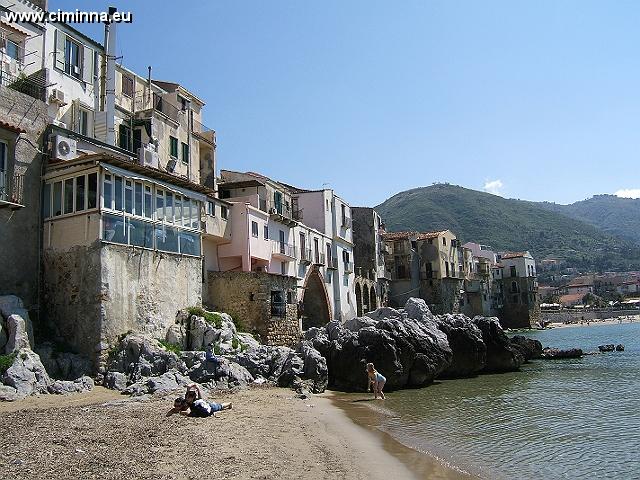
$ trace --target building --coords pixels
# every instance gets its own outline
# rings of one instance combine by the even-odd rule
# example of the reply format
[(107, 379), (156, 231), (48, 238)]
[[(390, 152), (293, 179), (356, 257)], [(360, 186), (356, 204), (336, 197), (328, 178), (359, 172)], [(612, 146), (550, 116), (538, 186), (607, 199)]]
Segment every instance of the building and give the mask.
[(310, 191), (285, 184), (253, 172), (236, 172), (222, 169), (218, 186), (221, 198), (229, 203), (232, 228), (229, 243), (219, 246), (217, 254), (218, 264), (206, 266), (209, 283), (206, 300), (210, 305), (241, 317), (245, 323), (267, 343), (293, 343), (298, 339), (302, 329), (323, 325), (334, 319), (343, 321), (355, 316), (353, 250), (350, 206), (331, 190)]
[(354, 262), (356, 271), (355, 280), (356, 315), (360, 316), (381, 306), (386, 306), (388, 301), (389, 281), (386, 277), (386, 272), (384, 260), (384, 253), (385, 245), (382, 239), (384, 228), (381, 218), (373, 208), (365, 207), (352, 207), (353, 226)]
[(387, 274), (391, 279), (389, 298), (389, 306), (399, 306), (404, 304), (408, 298), (417, 296), (424, 299), (434, 313), (455, 313), (460, 310), (461, 296), (464, 292), (464, 266), (460, 264), (460, 257), (458, 251), (460, 245), (455, 235), (449, 230), (433, 232), (396, 232), (382, 234), (386, 248), (384, 257)]
[(498, 271), (495, 280), (499, 287), (502, 304), (499, 316), (502, 326), (506, 328), (529, 328), (540, 320), (540, 299), (538, 293), (538, 287), (535, 261), (529, 252), (505, 252), (497, 255)]
[(462, 247), (461, 251), (465, 252), (465, 259), (464, 266), (465, 280), (462, 312), (471, 317), (476, 315), (491, 316), (499, 316), (500, 306), (495, 289), (497, 285), (494, 281), (497, 272), (497, 255), (489, 246), (471, 242), (467, 242)]

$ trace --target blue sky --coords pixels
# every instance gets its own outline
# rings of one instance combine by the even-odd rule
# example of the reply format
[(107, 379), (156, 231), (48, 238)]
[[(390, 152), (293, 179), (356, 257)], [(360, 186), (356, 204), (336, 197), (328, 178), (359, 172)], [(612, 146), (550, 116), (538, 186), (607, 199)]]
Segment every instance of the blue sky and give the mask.
[[(384, 2), (376, 0), (280, 1), (88, 1), (50, 0), (50, 8), (102, 10), (111, 4), (134, 14), (134, 23), (119, 27), (118, 47), (124, 65), (144, 75), (151, 64), (154, 78), (179, 82), (206, 101), (205, 124), (217, 131), (219, 168), (256, 171), (292, 184), (315, 189), (328, 184), (353, 205), (375, 205), (400, 191), (441, 181), (495, 192), (507, 197), (568, 203), (603, 193), (640, 188), (638, 161), (640, 154), (640, 2), (628, 1), (422, 1)], [(101, 25), (75, 25), (81, 30), (101, 40)]]

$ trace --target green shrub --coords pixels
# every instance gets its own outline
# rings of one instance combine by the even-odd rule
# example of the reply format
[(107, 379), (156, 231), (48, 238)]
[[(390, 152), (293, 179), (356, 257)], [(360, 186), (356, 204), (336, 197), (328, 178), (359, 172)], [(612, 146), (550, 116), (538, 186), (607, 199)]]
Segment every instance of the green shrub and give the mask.
[(206, 313), (204, 309), (201, 307), (195, 306), (193, 307), (189, 307), (187, 310), (190, 316), (191, 315), (195, 315), (199, 317), (204, 317)]
[(240, 317), (236, 315), (237, 316), (232, 316), (233, 322), (238, 332), (246, 332), (246, 327), (243, 321)]
[(178, 354), (180, 354), (182, 350), (181, 346), (168, 342), (164, 340), (158, 339), (158, 341), (165, 349), (165, 350)]
[(4, 374), (12, 365), (17, 355), (17, 353), (11, 353), (13, 354), (4, 355), (0, 355), (0, 374)]
[(212, 325), (217, 328), (222, 328), (222, 318), (220, 314), (205, 311), (202, 307), (189, 307), (187, 310), (189, 314), (204, 318), (206, 322)]
[(214, 348), (214, 354), (217, 355), (221, 355), (222, 352), (221, 351), (219, 344), (214, 344), (213, 350)]
[(237, 350), (240, 344), (238, 337), (234, 336), (232, 340), (232, 348), (235, 350)]

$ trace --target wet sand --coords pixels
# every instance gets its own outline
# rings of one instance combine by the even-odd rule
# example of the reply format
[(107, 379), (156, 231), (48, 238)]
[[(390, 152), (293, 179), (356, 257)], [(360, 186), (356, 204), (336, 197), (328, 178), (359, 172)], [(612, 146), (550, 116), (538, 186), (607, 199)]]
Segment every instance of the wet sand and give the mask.
[(304, 478), (309, 479), (404, 479), (425, 478), (455, 480), (466, 477), (439, 464), (436, 460), (405, 447), (370, 425), (359, 425), (350, 420), (349, 407), (337, 406), (330, 393), (303, 400), (296, 398), (292, 391), (278, 388), (258, 387), (231, 394), (227, 393), (210, 397), (218, 401), (233, 401), (233, 410), (218, 413), (215, 418), (200, 419), (166, 415), (175, 394), (160, 398), (135, 400), (98, 387), (90, 393), (67, 396), (45, 396), (20, 402), (0, 404), (0, 470), (4, 478), (34, 479), (39, 478), (175, 478), (194, 479), (214, 475), (221, 478), (256, 479)]

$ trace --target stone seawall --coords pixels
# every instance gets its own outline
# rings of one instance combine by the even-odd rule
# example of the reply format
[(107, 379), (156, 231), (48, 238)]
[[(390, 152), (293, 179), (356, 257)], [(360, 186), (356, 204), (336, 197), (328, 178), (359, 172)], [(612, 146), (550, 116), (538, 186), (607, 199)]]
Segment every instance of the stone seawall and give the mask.
[(640, 315), (640, 310), (632, 310), (608, 310), (582, 311), (542, 311), (541, 318), (544, 322), (563, 323), (569, 322), (573, 323), (582, 321), (599, 319), (616, 318), (623, 316), (636, 315)]

